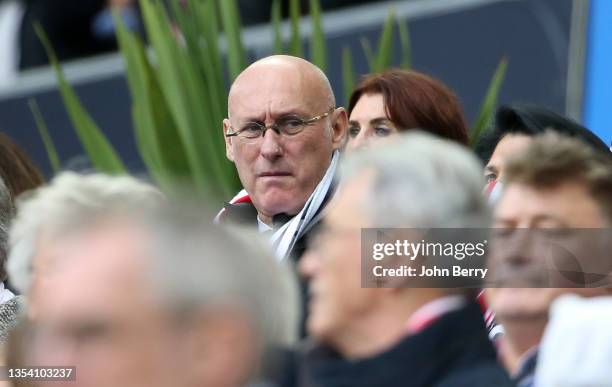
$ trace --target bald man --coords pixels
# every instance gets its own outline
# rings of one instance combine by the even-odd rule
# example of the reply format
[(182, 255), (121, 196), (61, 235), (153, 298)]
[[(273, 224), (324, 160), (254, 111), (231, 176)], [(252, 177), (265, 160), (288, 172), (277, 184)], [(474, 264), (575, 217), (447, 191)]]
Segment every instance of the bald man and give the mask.
[(236, 221), (257, 226), (260, 232), (269, 232), (277, 258), (282, 260), (290, 256), (297, 260), (304, 250), (308, 234), (318, 222), (322, 210), (333, 193), (333, 180), (338, 157), (338, 151), (343, 144), (347, 128), (347, 115), (344, 109), (336, 107), (335, 98), (328, 79), (322, 71), (308, 61), (295, 57), (278, 55), (265, 58), (256, 62), (243, 71), (236, 79), (230, 90), (228, 104), (228, 117), (223, 122), (227, 156), (236, 166), (244, 190), (231, 201), (217, 217), (220, 222)]

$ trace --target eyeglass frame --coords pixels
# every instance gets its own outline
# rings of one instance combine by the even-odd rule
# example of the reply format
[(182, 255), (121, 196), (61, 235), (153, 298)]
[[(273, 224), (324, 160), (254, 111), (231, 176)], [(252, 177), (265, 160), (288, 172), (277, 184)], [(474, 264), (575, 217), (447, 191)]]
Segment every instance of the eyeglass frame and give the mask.
[[(334, 112), (338, 108), (334, 107), (330, 107), (325, 113), (308, 119), (302, 119), (297, 116), (295, 118), (300, 120), (302, 128), (297, 132), (293, 134), (288, 134), (281, 132), (280, 128), (279, 128), (277, 123), (275, 122), (270, 125), (264, 125), (260, 123), (252, 121), (246, 123), (244, 128), (234, 132), (226, 132), (224, 137), (237, 137), (249, 140), (253, 140), (264, 137), (267, 130), (272, 130), (278, 134), (282, 136), (292, 137), (299, 134), (303, 132), (306, 127), (315, 123), (318, 121), (327, 117)], [(254, 124), (260, 127), (261, 131), (261, 135), (252, 138), (246, 137), (239, 137), (240, 133), (244, 132), (249, 124)], [(235, 128), (230, 124), (227, 128), (232, 130)]]

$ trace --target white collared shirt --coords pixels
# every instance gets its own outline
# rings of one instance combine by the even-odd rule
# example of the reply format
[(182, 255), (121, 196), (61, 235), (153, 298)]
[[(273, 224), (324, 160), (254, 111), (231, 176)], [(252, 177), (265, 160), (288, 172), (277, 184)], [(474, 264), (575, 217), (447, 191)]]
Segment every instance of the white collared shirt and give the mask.
[(258, 232), (260, 233), (264, 233), (268, 231), (272, 231), (274, 229), (262, 221), (261, 220), (259, 217), (260, 216), (257, 216), (258, 228)]

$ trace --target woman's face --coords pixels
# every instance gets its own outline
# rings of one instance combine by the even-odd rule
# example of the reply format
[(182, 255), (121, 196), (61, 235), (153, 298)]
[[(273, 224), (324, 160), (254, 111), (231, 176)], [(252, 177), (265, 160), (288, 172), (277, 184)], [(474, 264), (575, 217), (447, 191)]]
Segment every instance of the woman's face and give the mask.
[(372, 141), (377, 141), (399, 132), (398, 129), (388, 116), (385, 108), (382, 94), (379, 93), (375, 94), (365, 94), (360, 97), (353, 109), (349, 118), (349, 128), (348, 133), (347, 152), (364, 146), (368, 144)]

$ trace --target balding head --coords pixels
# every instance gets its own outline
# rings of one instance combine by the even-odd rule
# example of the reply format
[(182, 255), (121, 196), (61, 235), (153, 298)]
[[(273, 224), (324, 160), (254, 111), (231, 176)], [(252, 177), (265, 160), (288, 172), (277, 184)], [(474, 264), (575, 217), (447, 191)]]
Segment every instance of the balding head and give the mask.
[(229, 93), (228, 108), (228, 117), (223, 124), (225, 134), (240, 132), (248, 127), (258, 129), (251, 123), (270, 125), (281, 122), (310, 122), (296, 127), (304, 129), (297, 134), (289, 135), (274, 131), (266, 131), (264, 136), (248, 139), (240, 135), (226, 137), (227, 157), (235, 163), (242, 183), (258, 211), (261, 220), (269, 223), (272, 216), (282, 213), (293, 215), (299, 212), (322, 178), (330, 164), (333, 152), (343, 145), (347, 124), (347, 115), (343, 108), (335, 108), (335, 99), (328, 79), (319, 68), (307, 61), (296, 57), (277, 55), (262, 59), (252, 64), (237, 77)]
[(301, 58), (285, 55), (275, 55), (258, 60), (245, 69), (235, 80), (229, 92), (228, 107), (228, 117), (232, 118), (232, 108), (236, 99), (243, 95), (258, 95), (261, 90), (260, 85), (279, 82), (294, 82), (293, 87), (301, 89), (305, 94), (307, 103), (312, 103), (315, 108), (335, 107), (335, 98), (329, 80), (322, 70), (313, 64)]

